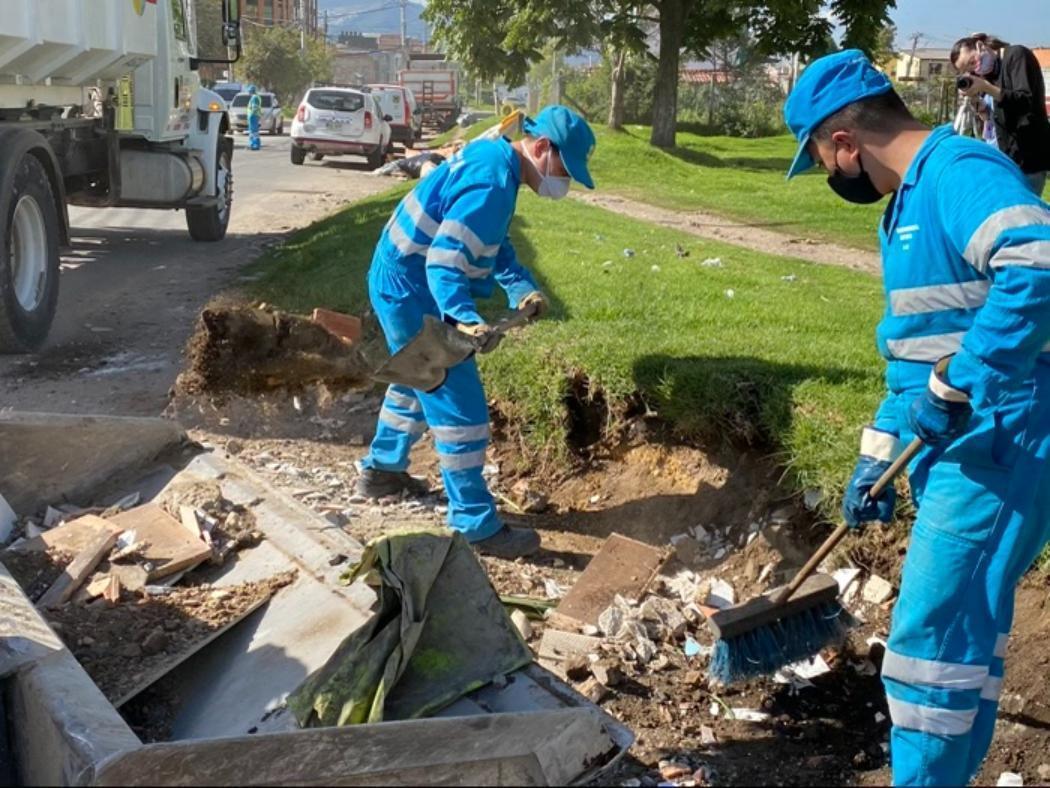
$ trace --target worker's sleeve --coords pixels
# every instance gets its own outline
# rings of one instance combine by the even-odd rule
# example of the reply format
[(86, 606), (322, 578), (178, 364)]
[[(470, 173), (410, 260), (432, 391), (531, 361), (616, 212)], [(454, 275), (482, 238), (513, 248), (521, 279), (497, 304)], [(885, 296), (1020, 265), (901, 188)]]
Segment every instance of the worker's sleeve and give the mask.
[(517, 259), (517, 255), (509, 236), (501, 245), (495, 261), (494, 274), (496, 280), (507, 294), (510, 309), (516, 309), (523, 298), (539, 288), (531, 274)]
[(1011, 46), (1004, 52), (1001, 63), (1002, 73), (1000, 79), (1001, 95), (999, 102), (1004, 108), (1012, 113), (1026, 113), (1037, 110), (1032, 86), (1037, 80), (1042, 78), (1040, 66), (1033, 53), (1025, 47)]
[(891, 391), (883, 401), (876, 414), (873, 424), (865, 427), (862, 432), (860, 454), (883, 461), (893, 461), (901, 453), (902, 447), (900, 439), (899, 416), (899, 396)]
[(426, 267), (428, 286), (444, 318), (467, 324), (484, 322), (474, 303), (472, 292), (484, 293), (486, 283), (490, 284), (497, 253), (506, 237), (513, 209), (513, 197), (500, 186), (476, 183), (462, 185), (450, 184), (452, 193), (447, 196), (444, 216), (427, 254)]
[(951, 362), (948, 373), (949, 383), (967, 393), (977, 411), (1002, 404), (1008, 395), (1032, 374), (1040, 354), (1050, 350), (1050, 208), (1030, 191), (1012, 163), (983, 156), (963, 155), (943, 172), (936, 190), (939, 214), (953, 245), (974, 269), (991, 280), (987, 298), (964, 337), (961, 349)]

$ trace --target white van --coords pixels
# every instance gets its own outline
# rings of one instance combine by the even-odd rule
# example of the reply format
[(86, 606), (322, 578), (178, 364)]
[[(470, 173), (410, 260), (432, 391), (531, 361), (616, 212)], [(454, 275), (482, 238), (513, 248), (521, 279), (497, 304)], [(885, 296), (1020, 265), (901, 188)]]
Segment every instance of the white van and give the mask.
[(400, 85), (386, 84), (371, 84), (366, 87), (377, 100), (384, 113), (393, 119), (389, 122), (391, 128), (393, 141), (402, 143), (408, 146), (421, 137), (421, 114), (412, 91)]

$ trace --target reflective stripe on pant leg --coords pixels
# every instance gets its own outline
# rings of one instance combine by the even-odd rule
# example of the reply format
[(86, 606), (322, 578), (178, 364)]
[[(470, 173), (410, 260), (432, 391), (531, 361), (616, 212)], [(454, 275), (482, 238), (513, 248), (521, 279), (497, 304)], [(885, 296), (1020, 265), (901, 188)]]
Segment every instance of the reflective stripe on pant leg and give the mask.
[(363, 467), (389, 471), (403, 471), (408, 468), (411, 449), (423, 434), (427, 427), (418, 398), (411, 389), (401, 386), (389, 386), (379, 416), (376, 433), (371, 445), (369, 454), (362, 463)]
[(471, 359), (449, 370), (447, 382), (433, 393), (419, 395), (427, 421), (431, 424), (449, 504), (448, 525), (473, 542), (491, 537), (502, 527), (495, 504), (483, 474), (489, 440), (488, 408), (475, 361)]

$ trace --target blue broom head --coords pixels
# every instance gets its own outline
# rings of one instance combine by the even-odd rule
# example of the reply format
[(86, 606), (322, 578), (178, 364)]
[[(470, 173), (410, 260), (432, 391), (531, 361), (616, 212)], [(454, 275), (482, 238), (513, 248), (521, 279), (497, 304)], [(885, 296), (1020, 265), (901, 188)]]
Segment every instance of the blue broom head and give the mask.
[(852, 617), (835, 601), (818, 605), (731, 638), (716, 641), (708, 668), (709, 677), (719, 684), (727, 685), (753, 677), (771, 674), (784, 666), (813, 656), (824, 647), (842, 639), (853, 623)]

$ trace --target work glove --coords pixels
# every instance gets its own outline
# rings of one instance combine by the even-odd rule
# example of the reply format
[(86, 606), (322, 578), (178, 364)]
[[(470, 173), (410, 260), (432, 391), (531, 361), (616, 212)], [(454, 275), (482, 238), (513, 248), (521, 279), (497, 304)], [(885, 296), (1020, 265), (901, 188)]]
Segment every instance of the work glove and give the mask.
[(896, 490), (892, 484), (888, 485), (876, 499), (872, 500), (869, 494), (871, 489), (879, 479), (890, 467), (898, 451), (899, 441), (894, 435), (869, 427), (864, 430), (860, 456), (846, 491), (843, 507), (843, 515), (846, 522), (852, 529), (872, 521), (889, 522), (893, 519), (896, 502)]
[(503, 334), (497, 331), (489, 324), (483, 322), (475, 324), (459, 324), (457, 329), (471, 337), (479, 353), (489, 353), (497, 348), (502, 339)]
[(913, 402), (908, 411), (908, 423), (913, 433), (929, 446), (937, 446), (949, 443), (963, 434), (966, 430), (972, 414), (972, 408), (967, 394), (960, 390), (953, 388), (948, 381), (949, 356), (938, 361), (932, 370), (927, 390)]
[(529, 314), (532, 319), (537, 319), (543, 315), (549, 309), (549, 303), (546, 298), (539, 290), (530, 293), (521, 299), (518, 305), (518, 310)]

